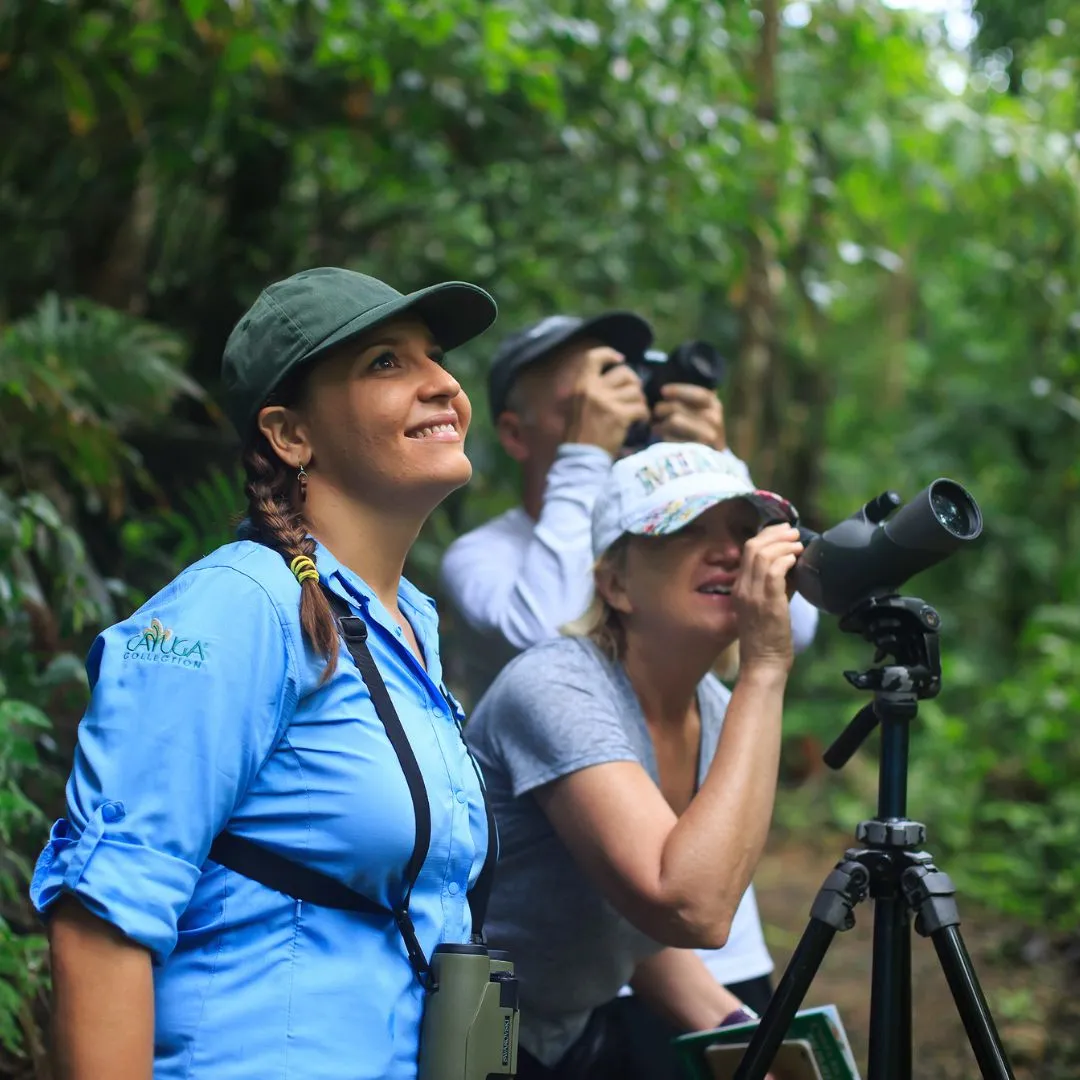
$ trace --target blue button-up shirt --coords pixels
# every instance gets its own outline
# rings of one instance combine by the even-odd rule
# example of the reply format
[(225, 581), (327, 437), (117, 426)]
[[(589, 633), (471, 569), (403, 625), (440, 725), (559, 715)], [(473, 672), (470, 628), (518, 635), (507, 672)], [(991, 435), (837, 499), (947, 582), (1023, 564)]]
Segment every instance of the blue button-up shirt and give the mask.
[[(155, 984), (155, 1078), (350, 1080), (415, 1077), (423, 994), (392, 918), (322, 908), (293, 900), (207, 860), (212, 839), (225, 828), (344, 882), (389, 907), (398, 900), (415, 837), (414, 810), (405, 778), (363, 681), (342, 642), (335, 676), (322, 683), (325, 664), (304, 639), (299, 622), (299, 586), (279, 554), (252, 541), (225, 546), (185, 571), (130, 618), (99, 635), (87, 659), (92, 691), (67, 788), (67, 816), (56, 823), (36, 869), (30, 895), (42, 913), (65, 891), (152, 952)], [(404, 580), (397, 599), (423, 650), (423, 666), (406, 645), (400, 628), (365, 583), (320, 547), (315, 556), (323, 581), (369, 625), (369, 644), (425, 779), (432, 819), (430, 848), (412, 895), (410, 908), (419, 941), (429, 958), (437, 942), (467, 942), (472, 926), (466, 895), (484, 863), (488, 837), (480, 784), (443, 693), (435, 604)]]

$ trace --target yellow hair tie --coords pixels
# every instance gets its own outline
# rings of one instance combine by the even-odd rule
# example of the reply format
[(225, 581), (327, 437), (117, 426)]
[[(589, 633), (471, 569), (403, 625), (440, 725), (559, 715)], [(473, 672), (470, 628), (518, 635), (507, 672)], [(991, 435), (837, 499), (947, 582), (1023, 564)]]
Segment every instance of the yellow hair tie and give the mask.
[(312, 579), (319, 580), (319, 573), (312, 559), (309, 556), (301, 555), (294, 558), (290, 564), (290, 568), (297, 580), (301, 585), (307, 580)]

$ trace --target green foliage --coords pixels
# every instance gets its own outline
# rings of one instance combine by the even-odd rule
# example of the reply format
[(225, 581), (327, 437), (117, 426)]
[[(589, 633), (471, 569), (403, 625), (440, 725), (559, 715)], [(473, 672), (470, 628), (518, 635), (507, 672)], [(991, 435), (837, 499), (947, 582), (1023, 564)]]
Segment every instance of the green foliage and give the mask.
[(26, 891), (32, 868), (32, 858), (49, 823), (37, 800), (53, 796), (61, 779), (43, 758), (43, 750), (56, 745), (51, 738), (52, 725), (45, 710), (62, 711), (85, 696), (85, 679), (80, 662), (68, 652), (56, 650), (43, 661), (44, 640), (56, 626), (98, 625), (112, 614), (108, 608), (94, 603), (85, 586), (89, 570), (79, 534), (63, 523), (55, 507), (37, 492), (13, 500), (0, 491), (0, 694), (0, 977), (0, 1045), (12, 1054), (19, 1054), (28, 1028), (28, 1002), (44, 992), (43, 937), (29, 930), (33, 922), (27, 910)]
[(182, 393), (201, 400), (204, 391), (177, 367), (183, 351), (177, 335), (88, 301), (63, 302), (53, 294), (45, 296), (34, 311), (8, 327), (0, 339), (0, 416), (10, 436), (0, 449), (0, 463), (19, 474), (28, 487), (42, 482), (47, 470), (62, 475), (69, 494), (82, 497), (88, 510), (114, 509), (123, 502), (125, 474), (145, 482), (138, 456), (123, 436), (149, 422)]
[(46, 823), (40, 808), (21, 789), (25, 777), (39, 771), (41, 766), (34, 737), (38, 732), (50, 730), (50, 721), (42, 711), (27, 702), (9, 699), (0, 703), (0, 845), (0, 889), (7, 903), (15, 903), (19, 899), (17, 886), (29, 881), (31, 868), (16, 843), (31, 832), (39, 832)]
[(45, 656), (46, 666), (42, 667), (42, 645), (65, 628), (74, 633), (98, 626), (113, 615), (109, 593), (98, 591), (97, 581), (78, 532), (63, 521), (55, 505), (39, 492), (31, 492), (13, 500), (0, 490), (0, 631), (4, 646), (0, 675), (5, 693), (20, 697), (51, 688), (62, 673), (56, 657)]
[(1080, 606), (1054, 606), (1036, 612), (1022, 635), (1019, 654), (974, 713), (930, 707), (926, 712), (925, 735), (917, 731), (918, 748), (912, 797), (921, 812), (923, 806), (952, 854), (950, 865), (964, 892), (1048, 930), (1073, 930), (1080, 922), (1080, 792), (1075, 781), (1080, 774), (1080, 745), (1075, 722), (1080, 701), (1075, 675), (1080, 657)]
[[(0, 1048), (17, 1057), (22, 1057), (26, 1042), (37, 1043), (38, 1036), (34, 1026), (34, 1008), (42, 1003), (48, 983), (46, 940), (41, 934), (15, 934), (4, 919), (0, 916)], [(40, 1056), (40, 1048), (35, 1045), (35, 1057)]]
[[(124, 524), (121, 535), (125, 551), (133, 558), (146, 560), (153, 567), (152, 577), (159, 581), (166, 579), (180, 567), (196, 561), (216, 548), (234, 540), (245, 503), (243, 491), (244, 477), (242, 468), (236, 467), (230, 470), (215, 468), (180, 494), (175, 505), (167, 506), (155, 513), (131, 519)], [(141, 576), (152, 576), (147, 570)]]
[[(699, 335), (717, 341), (733, 361), (724, 395), (729, 437), (760, 481), (790, 494), (811, 526), (826, 526), (888, 487), (910, 496), (941, 474), (970, 486), (984, 509), (985, 539), (910, 585), (942, 611), (945, 678), (941, 700), (925, 705), (915, 732), (911, 808), (967, 889), (1004, 910), (1056, 927), (1075, 919), (1077, 737), (1070, 731), (1080, 595), (1080, 431), (1080, 157), (1075, 0), (978, 0), (982, 33), (969, 53), (950, 47), (942, 20), (874, 2), (724, 4), (707, 0), (322, 0), (139, 0), (13, 0), (0, 6), (0, 219), (0, 319), (0, 671), (13, 698), (59, 716), (41, 681), (53, 655), (79, 651), (110, 610), (122, 576), (141, 594), (230, 536), (241, 487), (212, 401), (225, 334), (264, 282), (306, 265), (354, 265), (407, 289), (446, 277), (478, 281), (498, 297), (502, 330), (555, 310), (637, 309), (654, 321), (661, 346)], [(450, 357), (476, 405), (469, 443), (475, 479), (434, 514), (410, 560), (410, 572), (432, 590), (446, 543), (515, 500), (515, 471), (494, 440), (481, 389), (495, 337), (489, 336)], [(808, 739), (829, 740), (861, 704), (838, 674), (869, 659), (826, 618), (816, 643), (797, 666), (788, 729)], [(843, 826), (866, 814), (874, 778), (869, 751), (831, 786)], [(35, 649), (32, 611), (65, 628), (65, 640)]]
[(27, 893), (34, 858), (50, 823), (43, 805), (55, 805), (63, 777), (55, 764), (60, 741), (70, 746), (70, 727), (85, 703), (86, 679), (79, 656), (91, 634), (115, 619), (114, 596), (124, 588), (95, 565), (84, 539), (87, 521), (109, 522), (125, 512), (131, 492), (155, 489), (129, 437), (147, 428), (180, 396), (201, 401), (204, 392), (176, 366), (183, 352), (176, 334), (85, 300), (64, 301), (47, 294), (33, 311), (0, 331), (0, 416), (6, 436), (0, 448), (0, 720), (0, 1050), (14, 1057), (41, 1056), (34, 1011), (47, 986), (43, 939), (28, 908)]

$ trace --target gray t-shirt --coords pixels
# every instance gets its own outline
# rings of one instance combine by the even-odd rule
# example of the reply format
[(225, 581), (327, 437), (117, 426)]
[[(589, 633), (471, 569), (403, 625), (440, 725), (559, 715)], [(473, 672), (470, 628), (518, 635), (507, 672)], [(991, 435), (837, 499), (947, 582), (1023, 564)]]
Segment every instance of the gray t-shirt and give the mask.
[[(659, 776), (653, 745), (635, 693), (621, 664), (609, 662), (589, 640), (563, 637), (534, 647), (510, 662), (479, 703), (466, 728), (466, 739), (480, 762), (499, 830), (500, 859), (485, 927), (491, 946), (510, 950), (521, 985), (521, 1044), (547, 1066), (554, 1065), (581, 1033), (592, 1010), (616, 996), (639, 962), (663, 947), (633, 927), (589, 881), (560, 840), (530, 791), (591, 765), (617, 761), (638, 761), (659, 786)], [(713, 758), (730, 692), (711, 674), (698, 687), (701, 734), (697, 783), (701, 784)]]

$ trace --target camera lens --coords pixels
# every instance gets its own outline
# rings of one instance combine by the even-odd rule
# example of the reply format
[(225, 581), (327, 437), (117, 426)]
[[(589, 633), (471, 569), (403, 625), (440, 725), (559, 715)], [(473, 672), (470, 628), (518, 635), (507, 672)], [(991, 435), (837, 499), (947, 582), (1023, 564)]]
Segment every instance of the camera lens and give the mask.
[(671, 373), (670, 381), (690, 383), (714, 390), (722, 383), (724, 375), (724, 361), (719, 352), (712, 345), (705, 341), (691, 341), (680, 344), (670, 355), (669, 362)]
[(937, 519), (944, 528), (953, 535), (962, 539), (974, 538), (980, 530), (981, 516), (972, 499), (962, 487), (949, 481), (944, 481), (933, 485), (930, 495), (931, 507)]

